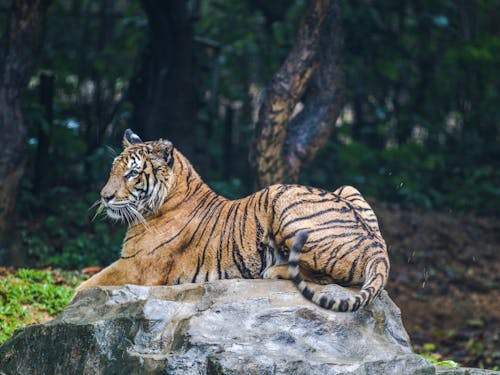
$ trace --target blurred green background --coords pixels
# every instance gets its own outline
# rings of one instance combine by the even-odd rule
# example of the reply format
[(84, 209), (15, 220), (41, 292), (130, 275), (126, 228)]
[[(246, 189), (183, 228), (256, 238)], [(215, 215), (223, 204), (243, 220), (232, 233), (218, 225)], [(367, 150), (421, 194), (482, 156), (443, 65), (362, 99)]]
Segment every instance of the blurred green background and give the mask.
[[(499, 1), (487, 1), (371, 1), (341, 1), (346, 79), (346, 104), (331, 139), (302, 177), (301, 182), (332, 190), (343, 184), (356, 185), (369, 199), (454, 213), (461, 212), (495, 215), (500, 209), (498, 125), (500, 119), (498, 86), (500, 40), (498, 31)], [(92, 221), (94, 211), (88, 209), (98, 198), (114, 156), (120, 152), (123, 130), (130, 126), (140, 134), (142, 124), (134, 122), (134, 106), (130, 99), (130, 82), (141, 68), (144, 50), (148, 48), (148, 19), (139, 1), (54, 0), (48, 9), (45, 38), (41, 55), (23, 102), (23, 112), (28, 130), (28, 164), (17, 202), (15, 233), (19, 257), (13, 261), (3, 253), (2, 263), (42, 267), (47, 266), (75, 269), (94, 264), (106, 264), (115, 259), (119, 251), (124, 229), (97, 218)], [(261, 94), (293, 45), (298, 24), (306, 6), (306, 1), (276, 1), (272, 10), (261, 1), (194, 0), (185, 2), (193, 35), (192, 78), (195, 89), (193, 103), (194, 131), (171, 133), (175, 143), (190, 145), (189, 155), (205, 180), (217, 191), (230, 197), (240, 197), (253, 191), (252, 174), (248, 162), (249, 143)], [(41, 84), (44, 79), (52, 80), (53, 95), (49, 95), (53, 114), (47, 119)], [(7, 11), (0, 12), (0, 31), (5, 30)], [(167, 124), (161, 136), (171, 139)], [(186, 95), (180, 86), (177, 95)]]

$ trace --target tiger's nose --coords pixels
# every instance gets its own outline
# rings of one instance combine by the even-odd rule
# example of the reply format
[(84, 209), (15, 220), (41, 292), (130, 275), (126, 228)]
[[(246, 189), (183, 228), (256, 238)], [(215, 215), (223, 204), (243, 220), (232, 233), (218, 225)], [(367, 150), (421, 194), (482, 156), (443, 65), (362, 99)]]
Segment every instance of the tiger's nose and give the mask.
[(110, 178), (104, 187), (101, 189), (100, 194), (101, 198), (104, 203), (108, 203), (115, 198), (115, 193), (117, 192), (117, 188), (116, 184), (113, 179)]
[(114, 194), (110, 194), (105, 192), (101, 192), (101, 196), (102, 200), (106, 203), (109, 203), (115, 196)]

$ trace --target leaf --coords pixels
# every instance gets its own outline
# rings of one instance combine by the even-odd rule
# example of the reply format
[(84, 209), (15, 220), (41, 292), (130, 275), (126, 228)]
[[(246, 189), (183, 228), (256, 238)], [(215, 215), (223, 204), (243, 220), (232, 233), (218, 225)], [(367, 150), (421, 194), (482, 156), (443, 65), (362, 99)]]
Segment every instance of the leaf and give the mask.
[(459, 363), (456, 362), (452, 360), (446, 360), (444, 361), (440, 361), (436, 363), (436, 365), (446, 367), (460, 367)]
[(424, 343), (423, 347), (426, 351), (431, 352), (435, 351), (436, 349), (436, 345), (433, 343)]

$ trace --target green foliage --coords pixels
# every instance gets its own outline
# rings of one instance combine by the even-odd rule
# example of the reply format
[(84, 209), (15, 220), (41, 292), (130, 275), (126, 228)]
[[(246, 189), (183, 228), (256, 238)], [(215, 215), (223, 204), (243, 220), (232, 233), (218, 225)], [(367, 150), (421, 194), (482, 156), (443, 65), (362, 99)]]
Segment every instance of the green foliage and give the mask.
[(493, 12), (495, 1), (457, 3), (449, 0), (400, 3), (393, 1), (366, 3), (358, 1), (344, 1), (342, 7), (345, 38), (345, 66), (347, 78), (347, 109), (345, 118), (339, 125), (338, 136), (329, 152), (321, 154), (332, 167), (314, 173), (323, 175), (324, 184), (331, 186), (341, 183), (357, 184), (362, 191), (366, 191), (380, 199), (411, 203), (423, 207), (457, 210), (471, 210), (492, 213), (498, 210), (498, 203), (492, 208), (490, 202), (498, 202), (499, 195), (498, 150), (498, 121), (500, 114), (498, 107), (498, 59), (494, 58), (497, 54), (500, 39), (495, 31)]
[(15, 330), (29, 324), (37, 323), (57, 314), (63, 310), (70, 301), (73, 295), (73, 288), (82, 281), (82, 276), (76, 273), (66, 272), (46, 271), (27, 269), (20, 269), (14, 273), (0, 278), (0, 344), (7, 340)]
[(436, 345), (433, 343), (425, 343), (421, 349), (420, 347), (420, 356), (421, 356), (433, 364), (437, 366), (450, 367), (460, 367), (460, 364), (452, 360), (442, 360), (441, 355), (436, 352)]
[(240, 198), (246, 194), (244, 187), (241, 180), (235, 178), (228, 181), (212, 181), (209, 183), (211, 188), (216, 192), (224, 197), (232, 199), (236, 199)]
[(420, 338), (416, 338), (413, 347), (414, 351), (434, 364), (441, 366), (460, 366), (453, 361), (445, 360), (445, 358), (459, 358), (462, 366), (472, 367), (488, 368), (492, 370), (498, 370), (497, 362), (500, 357), (500, 353), (497, 349), (496, 341), (496, 337), (490, 333), (485, 328), (486, 324), (483, 319), (468, 319), (465, 326), (455, 329), (443, 329), (439, 327), (434, 327), (431, 332), (431, 336), (427, 338), (433, 341), (424, 341), (419, 343)]
[[(354, 142), (353, 143), (336, 145), (331, 143), (325, 148), (314, 164), (304, 175), (304, 181), (310, 184), (324, 187), (331, 190), (338, 186), (348, 184), (357, 186), (364, 194), (381, 200), (406, 203), (421, 207), (445, 210), (475, 210), (492, 214), (500, 210), (500, 203), (497, 198), (500, 194), (500, 171), (489, 165), (472, 167), (463, 166), (452, 154), (436, 154), (428, 153), (426, 147), (415, 143), (376, 151), (365, 144)], [(324, 157), (326, 153), (334, 156)]]
[[(91, 265), (107, 265), (118, 257), (125, 228), (116, 228), (99, 217), (92, 219), (95, 214), (94, 210), (89, 209), (97, 199), (97, 194), (93, 193), (75, 199), (73, 191), (58, 189), (53, 189), (41, 200), (34, 198), (30, 192), (24, 189), (20, 202), (26, 216), (31, 216), (36, 226), (29, 227), (21, 231), (22, 246), (26, 248), (29, 258), (29, 264), (41, 267), (48, 266), (69, 269), (77, 269)], [(44, 216), (39, 216), (38, 212), (43, 212)]]
[(435, 358), (436, 357), (431, 354), (420, 354), (420, 356), (427, 360), (434, 365), (438, 366), (447, 367), (460, 367), (460, 365), (456, 362), (452, 360), (439, 360)]
[(290, 1), (284, 9), (283, 19), (275, 20), (271, 25), (267, 25), (265, 18), (258, 6), (252, 3), (236, 2), (220, 0), (213, 0), (204, 2), (200, 11), (200, 18), (195, 25), (196, 34), (215, 41), (221, 44), (218, 64), (220, 64), (221, 78), (218, 94), (230, 100), (248, 99), (248, 84), (253, 83), (261, 87), (266, 84), (287, 54), (294, 41), (298, 22), (303, 13), (304, 1)]

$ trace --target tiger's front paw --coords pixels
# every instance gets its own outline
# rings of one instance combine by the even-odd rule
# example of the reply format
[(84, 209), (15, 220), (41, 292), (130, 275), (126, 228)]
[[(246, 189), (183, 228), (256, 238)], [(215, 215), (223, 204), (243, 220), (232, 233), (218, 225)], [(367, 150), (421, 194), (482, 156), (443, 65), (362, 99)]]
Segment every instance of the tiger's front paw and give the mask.
[(289, 265), (276, 265), (278, 266), (273, 266), (269, 267), (262, 272), (261, 277), (264, 279), (289, 279), (288, 266)]

